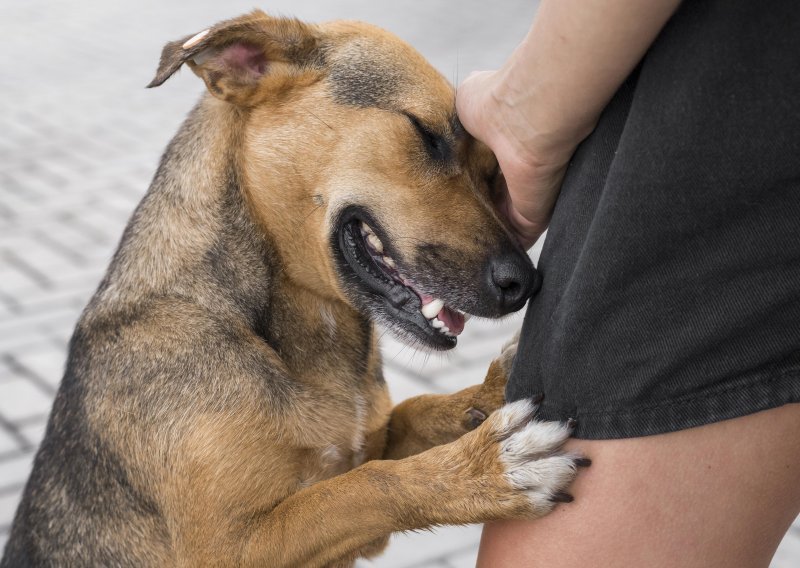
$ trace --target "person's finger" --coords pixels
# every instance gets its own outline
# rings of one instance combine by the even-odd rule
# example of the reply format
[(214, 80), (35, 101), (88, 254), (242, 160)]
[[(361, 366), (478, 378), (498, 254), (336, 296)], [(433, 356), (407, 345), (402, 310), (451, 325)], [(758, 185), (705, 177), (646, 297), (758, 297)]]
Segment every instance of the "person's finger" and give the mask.
[(526, 250), (532, 246), (542, 232), (517, 211), (513, 205), (508, 190), (505, 179), (501, 171), (497, 179), (496, 184), (493, 190), (495, 195), (494, 204), (498, 212), (506, 219), (508, 227), (517, 240)]
[(511, 200), (506, 200), (504, 213), (510, 224), (519, 242), (526, 251), (534, 244), (543, 231), (538, 224), (530, 222), (523, 214), (518, 211)]
[(486, 99), (490, 89), (490, 84), (494, 71), (477, 71), (470, 74), (458, 87), (456, 93), (456, 112), (463, 126), (472, 136), (481, 141), (488, 144), (489, 131), (487, 103)]

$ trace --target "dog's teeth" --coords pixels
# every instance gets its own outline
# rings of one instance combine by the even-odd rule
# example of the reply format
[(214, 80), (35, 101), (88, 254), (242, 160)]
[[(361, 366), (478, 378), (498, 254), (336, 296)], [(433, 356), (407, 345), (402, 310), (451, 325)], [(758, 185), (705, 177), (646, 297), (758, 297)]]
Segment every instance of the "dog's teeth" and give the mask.
[(452, 335), (450, 332), (449, 328), (446, 326), (442, 326), (444, 327), (440, 328), (440, 332), (441, 332), (447, 335)]
[(471, 314), (469, 314), (460, 310), (456, 310), (463, 318), (465, 322), (469, 320), (472, 317)]
[(383, 253), (383, 244), (380, 240), (375, 234), (371, 227), (362, 221), (361, 226), (361, 232), (363, 236), (365, 236), (367, 241), (373, 249), (379, 253)]
[(383, 253), (383, 245), (379, 238), (372, 233), (367, 234), (367, 241), (372, 247), (375, 250), (379, 253)]
[(387, 256), (383, 256), (382, 259), (385, 264), (393, 269), (396, 268), (396, 264), (394, 260), (391, 257)]
[(436, 317), (435, 317), (431, 320), (431, 324), (433, 328), (439, 329), (443, 328), (445, 326), (444, 322), (443, 322)]
[(422, 313), (426, 319), (431, 319), (435, 317), (442, 309), (445, 305), (443, 301), (439, 299), (434, 299), (429, 303), (425, 305), (421, 308)]

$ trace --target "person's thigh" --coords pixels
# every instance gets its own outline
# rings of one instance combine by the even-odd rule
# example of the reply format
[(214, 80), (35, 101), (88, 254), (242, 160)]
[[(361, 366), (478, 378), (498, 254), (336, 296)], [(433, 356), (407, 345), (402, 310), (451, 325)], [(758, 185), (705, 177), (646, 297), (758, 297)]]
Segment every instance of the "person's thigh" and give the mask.
[(592, 458), (593, 465), (579, 476), (572, 490), (576, 501), (558, 508), (541, 520), (498, 522), (485, 526), (478, 561), (479, 568), (530, 567), (565, 568), (633, 568), (744, 568), (767, 567), (784, 533), (800, 510), (800, 404), (792, 404), (744, 417), (665, 435), (619, 440), (597, 441), (575, 440), (569, 444)]

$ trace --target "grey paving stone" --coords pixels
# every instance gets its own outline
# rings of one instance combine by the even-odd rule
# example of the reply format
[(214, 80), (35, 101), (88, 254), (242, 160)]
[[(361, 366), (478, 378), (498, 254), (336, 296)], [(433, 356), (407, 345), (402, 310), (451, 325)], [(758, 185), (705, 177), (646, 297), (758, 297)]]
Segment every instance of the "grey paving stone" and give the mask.
[(393, 401), (398, 402), (416, 396), (431, 392), (435, 392), (426, 382), (418, 377), (407, 372), (401, 367), (384, 368), (384, 375)]
[(28, 452), (15, 457), (0, 461), (0, 495), (10, 491), (11, 488), (18, 488), (24, 486), (32, 466), (34, 452)]
[(16, 355), (9, 355), (10, 361), (18, 366), (14, 368), (21, 369), (28, 373), (28, 377), (35, 381), (40, 387), (42, 383), (49, 386), (55, 393), (55, 388), (61, 380), (65, 366), (64, 353), (59, 349), (52, 345), (46, 344), (43, 349)]
[(800, 517), (791, 531), (787, 535), (781, 543), (770, 565), (770, 568), (798, 568), (800, 565), (800, 528), (798, 524)]
[(451, 558), (459, 558), (475, 550), (480, 537), (480, 527), (476, 525), (458, 527), (443, 527), (430, 531), (423, 531), (397, 534), (393, 536), (385, 553), (380, 557), (371, 561), (360, 561), (359, 566), (375, 566), (381, 568), (420, 568), (431, 564), (440, 566)]
[(20, 445), (17, 439), (13, 436), (0, 424), (0, 456), (9, 455), (13, 455), (19, 451)]
[(7, 532), (9, 528), (23, 489), (21, 487), (0, 495), (0, 535), (1, 535)]
[(474, 568), (476, 564), (478, 552), (478, 547), (479, 541), (476, 541), (474, 546), (456, 554), (449, 555), (445, 561), (448, 568)]
[(63, 325), (74, 325), (81, 310), (69, 305), (46, 311), (35, 311), (0, 322), (0, 345), (4, 345), (8, 342), (17, 342), (24, 339), (23, 335)]
[(3, 262), (3, 276), (0, 280), (0, 291), (8, 296), (12, 297), (22, 290), (28, 290), (39, 287), (38, 282), (28, 274), (19, 270), (19, 268), (3, 261), (4, 259), (0, 261)]
[(33, 416), (48, 414), (52, 402), (52, 398), (31, 382), (23, 379), (18, 379), (0, 382), (0, 416), (11, 423)]
[(25, 439), (29, 441), (33, 448), (37, 448), (44, 436), (47, 418), (47, 414), (44, 414), (33, 417), (35, 418), (33, 422), (18, 427), (19, 432)]

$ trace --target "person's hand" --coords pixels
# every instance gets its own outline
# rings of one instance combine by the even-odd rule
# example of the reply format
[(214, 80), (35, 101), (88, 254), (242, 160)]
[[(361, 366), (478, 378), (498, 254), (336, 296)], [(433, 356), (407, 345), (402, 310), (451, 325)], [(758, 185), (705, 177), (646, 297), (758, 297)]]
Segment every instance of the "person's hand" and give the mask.
[(603, 109), (643, 55), (679, 4), (681, 0), (650, 0), (646, 2), (631, 0), (541, 0), (529, 32), (499, 71), (473, 73), (458, 88), (456, 99), (457, 112), (465, 129), (495, 152), (506, 183), (499, 188), (499, 207), (525, 247), (530, 247), (547, 227), (568, 163), (578, 145), (594, 128)]
[(510, 106), (497, 92), (502, 79), (498, 71), (486, 71), (472, 74), (458, 87), (456, 99), (457, 112), (463, 126), (473, 136), (487, 145), (496, 154), (502, 174), (496, 189), (498, 197), (497, 207), (504, 214), (526, 251), (547, 228), (568, 163), (578, 143), (586, 133), (581, 134), (562, 132), (543, 124), (535, 124), (535, 117), (527, 116), (521, 108)]

